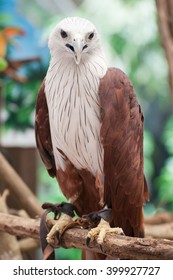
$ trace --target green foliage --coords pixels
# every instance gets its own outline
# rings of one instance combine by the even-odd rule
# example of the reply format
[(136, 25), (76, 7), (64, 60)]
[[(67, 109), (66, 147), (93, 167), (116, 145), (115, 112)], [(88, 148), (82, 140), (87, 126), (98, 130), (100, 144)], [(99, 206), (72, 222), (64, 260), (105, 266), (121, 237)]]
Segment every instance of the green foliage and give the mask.
[(126, 39), (123, 35), (123, 31), (121, 34), (112, 34), (110, 38), (111, 45), (112, 47), (118, 55), (122, 55), (124, 52), (124, 50), (126, 46)]
[(145, 130), (144, 135), (144, 169), (146, 177), (148, 178), (152, 176), (154, 171), (154, 167), (153, 163), (152, 158), (154, 151), (154, 140), (151, 133), (149, 131)]
[(33, 117), (35, 105), (36, 95), (41, 82), (38, 80), (34, 80), (36, 81), (31, 81), (28, 83), (24, 85), (17, 83), (13, 81), (9, 81), (6, 85), (5, 89), (5, 93), (6, 113), (7, 113), (5, 126), (7, 130), (8, 129), (12, 128), (18, 130), (24, 130), (30, 127), (33, 127)]
[(171, 157), (167, 159), (163, 168), (161, 171), (160, 175), (157, 179), (156, 177), (156, 184), (158, 188), (158, 206), (166, 208), (169, 210), (172, 210), (173, 208), (173, 157)]
[(165, 128), (162, 139), (163, 139), (163, 143), (164, 143), (167, 150), (169, 154), (173, 155), (173, 116), (171, 116), (168, 120), (165, 126)]
[(41, 187), (39, 189), (38, 196), (40, 201), (44, 203), (47, 198), (47, 201), (54, 203), (61, 203), (62, 201), (66, 201), (66, 199), (64, 195), (62, 193), (55, 178), (50, 177), (45, 167), (41, 162), (38, 171), (38, 180)]
[(72, 249), (66, 249), (61, 248), (57, 249), (55, 253), (56, 257), (56, 259), (65, 260), (80, 260), (81, 258), (81, 251), (80, 249), (76, 249), (70, 248)]
[(0, 28), (1, 28), (5, 27), (7, 22), (9, 22), (11, 18), (11, 15), (7, 14), (0, 14)]
[(2, 57), (0, 57), (0, 72), (4, 71), (8, 66), (8, 62)]
[(155, 179), (156, 184), (158, 193), (158, 204), (165, 208), (169, 210), (173, 210), (173, 116), (171, 116), (168, 120), (165, 126), (165, 128), (162, 137), (162, 141), (168, 153), (168, 156), (161, 171), (159, 176)]

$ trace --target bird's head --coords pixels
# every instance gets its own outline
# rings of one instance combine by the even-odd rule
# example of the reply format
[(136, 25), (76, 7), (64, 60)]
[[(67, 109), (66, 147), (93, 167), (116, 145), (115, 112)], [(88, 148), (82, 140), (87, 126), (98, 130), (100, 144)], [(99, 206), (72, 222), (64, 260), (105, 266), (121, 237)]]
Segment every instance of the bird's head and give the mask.
[(80, 64), (80, 61), (84, 59), (98, 51), (100, 47), (100, 42), (99, 35), (94, 25), (89, 21), (85, 19), (77, 17), (69, 17), (61, 21), (54, 29), (50, 35), (49, 41), (49, 45), (50, 51), (52, 56), (60, 56), (64, 58), (68, 57), (73, 58), (76, 64)]

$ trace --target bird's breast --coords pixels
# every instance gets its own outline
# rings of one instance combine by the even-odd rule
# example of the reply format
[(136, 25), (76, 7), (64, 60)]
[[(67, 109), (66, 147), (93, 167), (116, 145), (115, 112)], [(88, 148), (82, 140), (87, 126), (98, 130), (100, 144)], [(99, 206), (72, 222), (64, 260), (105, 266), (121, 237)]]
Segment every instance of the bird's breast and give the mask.
[(52, 83), (46, 82), (46, 96), (48, 105), (51, 134), (53, 149), (57, 168), (65, 169), (65, 160), (62, 154), (58, 151), (61, 150), (66, 157), (73, 163), (76, 168), (89, 170), (94, 175), (99, 174), (103, 172), (103, 148), (100, 139), (100, 130), (101, 126), (100, 117), (100, 111), (98, 91), (99, 81), (94, 77), (87, 76), (82, 77), (74, 73), (69, 73), (68, 79), (61, 76), (57, 79), (54, 79)]

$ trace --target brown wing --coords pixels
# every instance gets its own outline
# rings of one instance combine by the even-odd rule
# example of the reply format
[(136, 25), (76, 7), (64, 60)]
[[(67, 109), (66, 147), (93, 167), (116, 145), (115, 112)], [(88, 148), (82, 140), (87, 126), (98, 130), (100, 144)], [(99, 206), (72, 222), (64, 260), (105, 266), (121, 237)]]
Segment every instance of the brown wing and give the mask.
[(107, 73), (101, 81), (99, 92), (100, 93), (101, 113), (102, 122), (101, 133), (101, 138), (104, 149), (105, 201), (108, 206), (112, 208), (114, 226), (118, 226), (122, 227), (126, 235), (135, 236), (143, 236), (143, 219), (142, 206), (144, 203), (144, 197), (148, 198), (147, 187), (143, 172), (143, 117), (140, 106), (138, 105), (132, 85), (124, 73), (118, 69), (110, 68)]
[(51, 139), (50, 129), (48, 111), (47, 103), (45, 94), (44, 89), (45, 87), (44, 82), (44, 80), (40, 88), (37, 98), (36, 106), (35, 127), (36, 144), (43, 162), (45, 165), (50, 176), (55, 177), (56, 175), (56, 171), (54, 158)]

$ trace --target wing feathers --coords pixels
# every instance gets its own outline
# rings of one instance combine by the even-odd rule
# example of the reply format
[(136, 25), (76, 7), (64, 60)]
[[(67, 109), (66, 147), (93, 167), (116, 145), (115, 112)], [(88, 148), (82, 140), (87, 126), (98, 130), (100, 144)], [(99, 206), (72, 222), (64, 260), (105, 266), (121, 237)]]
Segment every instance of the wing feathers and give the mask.
[(105, 201), (107, 205), (113, 209), (113, 217), (114, 225), (124, 227), (125, 234), (132, 234), (138, 236), (142, 233), (142, 206), (144, 202), (144, 195), (148, 199), (147, 187), (143, 172), (143, 117), (140, 106), (138, 105), (133, 88), (130, 82), (123, 72), (114, 68), (110, 68), (107, 73), (101, 81), (99, 92), (100, 97), (102, 124), (101, 131), (101, 137), (104, 150), (104, 164), (105, 186)]
[(48, 110), (46, 98), (44, 90), (44, 81), (43, 81), (38, 94), (36, 105), (35, 129), (35, 133), (37, 146), (41, 157), (43, 162), (45, 165), (51, 177), (55, 177), (56, 175), (56, 170), (54, 158), (53, 153), (51, 138), (49, 120)]

